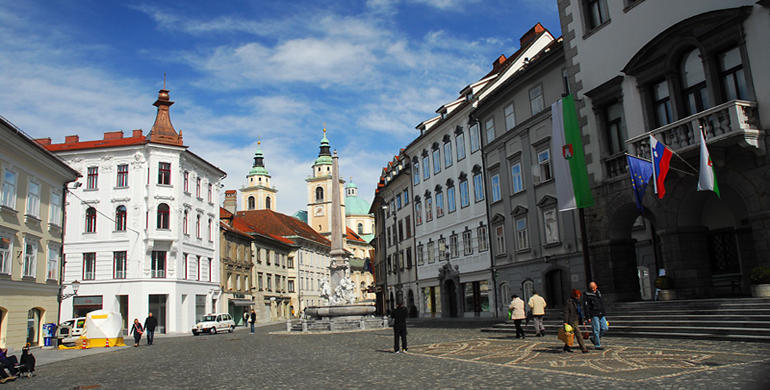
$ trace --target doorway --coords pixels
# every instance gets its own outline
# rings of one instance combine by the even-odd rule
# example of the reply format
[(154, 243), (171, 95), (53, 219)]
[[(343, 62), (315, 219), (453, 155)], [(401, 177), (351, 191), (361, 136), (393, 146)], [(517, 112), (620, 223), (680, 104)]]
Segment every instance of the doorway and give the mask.
[(157, 318), (158, 323), (158, 327), (157, 332), (162, 334), (166, 333), (167, 329), (167, 323), (166, 325), (167, 317), (167, 295), (149, 295), (148, 300), (149, 308), (149, 312), (152, 313), (155, 318)]
[(128, 295), (119, 295), (116, 297), (118, 302), (119, 312), (121, 316), (122, 332), (124, 335), (128, 335)]
[(567, 296), (567, 292), (563, 282), (565, 282), (564, 273), (561, 269), (554, 269), (546, 273), (546, 298), (548, 305), (555, 307), (562, 307), (564, 304)]

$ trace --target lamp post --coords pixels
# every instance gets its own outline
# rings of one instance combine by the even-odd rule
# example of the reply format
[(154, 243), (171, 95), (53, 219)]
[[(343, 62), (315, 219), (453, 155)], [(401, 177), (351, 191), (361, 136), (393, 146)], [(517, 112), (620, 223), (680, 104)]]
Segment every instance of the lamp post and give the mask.
[(59, 308), (57, 315), (57, 321), (56, 325), (58, 326), (61, 322), (61, 305), (62, 301), (71, 297), (77, 296), (78, 291), (80, 286), (80, 282), (76, 280), (71, 283), (73, 293), (64, 293), (65, 288), (66, 290), (66, 285), (60, 283), (57, 295), (57, 300)]

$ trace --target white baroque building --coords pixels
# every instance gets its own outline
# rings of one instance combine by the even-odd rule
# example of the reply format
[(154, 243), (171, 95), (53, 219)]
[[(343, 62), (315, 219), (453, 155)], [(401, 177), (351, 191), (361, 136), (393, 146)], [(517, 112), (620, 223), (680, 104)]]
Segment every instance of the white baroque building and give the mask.
[(190, 151), (182, 142), (182, 132), (177, 133), (170, 121), (169, 108), (173, 103), (169, 99), (168, 90), (162, 89), (154, 105), (158, 107), (157, 118), (148, 136), (135, 129), (129, 137), (124, 137), (122, 131), (104, 133), (104, 140), (80, 141), (78, 136), (68, 136), (63, 144), (52, 144), (50, 139), (37, 140), (82, 174), (77, 187), (67, 192), (65, 206), (64, 265), (64, 283), (81, 282), (77, 296), (64, 300), (61, 305), (61, 319), (66, 320), (99, 308), (121, 313), (126, 328), (136, 317), (142, 322), (150, 311), (158, 320), (160, 333), (189, 331), (201, 315), (215, 310), (221, 290), (219, 284), (219, 211), (220, 181), (226, 176), (223, 171)]

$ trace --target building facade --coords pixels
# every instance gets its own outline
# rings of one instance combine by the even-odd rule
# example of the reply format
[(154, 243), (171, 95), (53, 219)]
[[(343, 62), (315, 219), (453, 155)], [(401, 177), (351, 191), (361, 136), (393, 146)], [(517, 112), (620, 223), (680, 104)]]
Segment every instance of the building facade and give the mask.
[[(770, 186), (766, 135), (770, 113), (770, 79), (768, 72), (767, 28), (770, 18), (767, 1), (744, 0), (728, 2), (712, 0), (666, 3), (638, 0), (610, 1), (558, 0), (568, 74), (574, 92), (585, 143), (585, 155), (596, 205), (586, 210), (593, 276), (609, 298), (619, 300), (651, 299), (655, 275), (669, 275), (680, 298), (747, 294), (749, 272), (755, 265), (768, 265), (769, 251)], [(665, 181), (664, 197), (655, 196), (650, 183), (641, 214), (635, 204), (626, 165), (625, 153), (650, 159), (649, 135), (671, 148), (677, 156), (671, 162), (676, 171), (671, 171)], [(713, 162), (720, 194), (697, 190), (701, 128)]]
[[(42, 324), (50, 322), (57, 323), (59, 313), (57, 298), (59, 290), (63, 225), (63, 206), (67, 184), (77, 179), (78, 174), (60, 159), (43, 148), (5, 118), (0, 117), (0, 168), (0, 254), (0, 347), (18, 350), (27, 342), (35, 346), (42, 345), (43, 340), (41, 336)], [(73, 291), (68, 287), (67, 293)]]
[(585, 285), (584, 265), (580, 243), (576, 210), (558, 211), (554, 176), (552, 169), (552, 156), (561, 157), (561, 145), (552, 145), (551, 104), (567, 93), (564, 74), (564, 53), (561, 37), (529, 59), (527, 65), (495, 90), (472, 113), (485, 130), (481, 132), (486, 178), (487, 198), (493, 266), (497, 274), (498, 307), (506, 307), (512, 294), (522, 297), (526, 302), (535, 290), (544, 297), (550, 306), (562, 306), (572, 288), (582, 289)]
[(150, 311), (158, 319), (160, 332), (188, 332), (199, 317), (217, 309), (220, 296), (219, 237), (219, 185), (225, 173), (192, 152), (183, 143), (181, 132), (177, 133), (170, 121), (169, 108), (173, 103), (169, 98), (168, 90), (162, 89), (154, 105), (159, 109), (151, 132), (146, 136), (139, 130), (134, 130), (130, 137), (124, 137), (122, 131), (105, 133), (103, 140), (80, 141), (78, 136), (67, 136), (64, 143), (53, 145), (49, 139), (37, 140), (83, 175), (78, 188), (69, 191), (66, 212), (64, 244), (64, 283), (80, 281), (79, 294), (62, 302), (61, 317), (65, 319), (84, 315), (91, 310), (104, 309), (120, 313), (126, 325), (135, 318), (144, 319)]
[(253, 277), (254, 256), (252, 254), (252, 236), (246, 232), (234, 226), (233, 219), (233, 214), (224, 208), (220, 208), (219, 236), (220, 256), (220, 286), (222, 290), (219, 312), (227, 312), (232, 316), (237, 325), (243, 325), (243, 313), (249, 313), (254, 308), (255, 296)]

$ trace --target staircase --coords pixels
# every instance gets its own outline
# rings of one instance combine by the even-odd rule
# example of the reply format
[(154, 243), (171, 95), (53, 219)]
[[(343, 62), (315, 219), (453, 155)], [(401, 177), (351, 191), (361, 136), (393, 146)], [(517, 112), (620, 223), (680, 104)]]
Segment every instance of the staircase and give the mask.
[[(722, 299), (628, 302), (612, 304), (608, 311), (607, 318), (610, 324), (608, 335), (615, 336), (662, 338), (680, 338), (743, 341), (770, 342), (770, 298), (728, 298)], [(547, 310), (545, 322), (546, 332), (555, 335), (563, 324), (561, 310)], [(512, 320), (504, 323), (499, 323), (487, 328), (483, 328), (481, 332), (504, 333), (515, 335), (515, 328)], [(532, 322), (525, 329), (528, 335), (532, 334)]]

